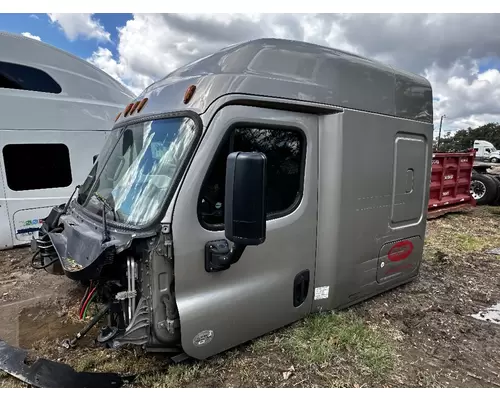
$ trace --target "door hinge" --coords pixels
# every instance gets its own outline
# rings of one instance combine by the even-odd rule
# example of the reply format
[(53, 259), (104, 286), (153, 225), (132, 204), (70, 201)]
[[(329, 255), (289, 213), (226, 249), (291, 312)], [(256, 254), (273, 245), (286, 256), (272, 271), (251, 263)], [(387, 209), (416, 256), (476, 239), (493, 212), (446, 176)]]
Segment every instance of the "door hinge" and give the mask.
[(166, 239), (164, 244), (165, 248), (165, 254), (168, 259), (172, 259), (173, 257), (173, 244), (172, 240), (168, 239)]

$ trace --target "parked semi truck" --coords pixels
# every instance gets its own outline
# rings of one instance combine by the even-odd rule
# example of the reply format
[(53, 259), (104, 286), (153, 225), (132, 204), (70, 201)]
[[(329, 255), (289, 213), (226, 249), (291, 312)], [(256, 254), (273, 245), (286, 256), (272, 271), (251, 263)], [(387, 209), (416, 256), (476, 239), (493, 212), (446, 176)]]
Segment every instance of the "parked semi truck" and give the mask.
[(500, 151), (496, 149), (492, 143), (485, 140), (475, 140), (473, 144), (474, 149), (476, 153), (476, 159), (479, 161), (495, 163), (500, 163)]
[(84, 180), (112, 127), (117, 113), (134, 98), (134, 94), (121, 84), (100, 69), (81, 59), (43, 42), (19, 35), (0, 32), (0, 241), (0, 250), (29, 244), (33, 234), (40, 228), (43, 219), (53, 207), (67, 200), (77, 185)]
[(345, 308), (414, 279), (419, 273), (426, 227), (432, 154), (433, 116), (431, 85), (425, 78), (352, 54), (307, 43), (274, 39), (260, 39), (234, 45), (176, 70), (149, 87), (122, 111), (88, 176), (68, 202), (52, 209), (31, 247), (48, 272), (61, 273), (74, 280), (91, 283), (88, 298), (97, 298), (108, 318), (97, 340), (112, 347), (133, 343), (151, 351), (176, 351), (201, 360), (317, 312)]

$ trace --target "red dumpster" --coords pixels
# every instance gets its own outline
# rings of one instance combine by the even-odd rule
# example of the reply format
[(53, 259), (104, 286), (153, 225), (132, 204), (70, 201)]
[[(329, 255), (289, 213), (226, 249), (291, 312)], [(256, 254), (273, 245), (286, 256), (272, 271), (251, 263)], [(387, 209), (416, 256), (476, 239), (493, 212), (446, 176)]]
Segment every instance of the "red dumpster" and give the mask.
[(470, 209), (476, 206), (475, 201), (470, 193), (470, 187), (475, 156), (475, 152), (471, 151), (466, 153), (433, 153), (430, 189), (430, 193), (428, 205), (428, 219), (434, 218), (447, 213), (452, 212)]

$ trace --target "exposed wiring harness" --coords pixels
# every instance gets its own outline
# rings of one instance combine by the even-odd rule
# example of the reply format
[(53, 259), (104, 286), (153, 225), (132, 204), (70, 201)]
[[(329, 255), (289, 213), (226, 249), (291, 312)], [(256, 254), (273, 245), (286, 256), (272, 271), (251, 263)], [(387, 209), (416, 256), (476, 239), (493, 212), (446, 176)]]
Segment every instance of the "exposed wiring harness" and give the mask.
[(92, 286), (92, 282), (91, 282), (85, 293), (81, 303), (80, 305), (79, 314), (79, 319), (81, 320), (85, 318), (86, 314), (87, 311), (90, 304), (95, 298), (97, 294), (96, 289), (97, 291), (97, 285), (93, 287)]
[(88, 296), (90, 289), (91, 291), (92, 286), (92, 282), (90, 282), (90, 284), (86, 289), (84, 294), (80, 303), (78, 314), (80, 314), (80, 313), (83, 308), (84, 303)]
[(87, 314), (88, 308), (89, 310), (90, 305), (94, 300), (97, 296), (97, 292), (93, 292), (95, 293), (91, 296), (89, 301), (84, 309), (83, 316), (83, 320), (85, 320)]

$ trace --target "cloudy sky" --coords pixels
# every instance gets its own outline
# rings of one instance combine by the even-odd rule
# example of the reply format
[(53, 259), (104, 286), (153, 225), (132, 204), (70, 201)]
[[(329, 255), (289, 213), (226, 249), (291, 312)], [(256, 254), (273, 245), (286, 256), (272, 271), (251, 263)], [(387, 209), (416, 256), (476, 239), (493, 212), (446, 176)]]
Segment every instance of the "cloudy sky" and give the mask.
[(432, 83), (434, 90), (435, 127), (438, 128), (440, 116), (445, 113), (444, 130), (454, 130), (491, 122), (500, 122), (500, 14), (284, 14), (30, 14), (0, 14), (0, 30), (23, 34), (49, 43), (86, 59), (121, 81), (136, 92), (177, 67), (233, 43), (261, 37), (277, 37), (308, 41), (350, 51), (385, 62), (427, 77)]

